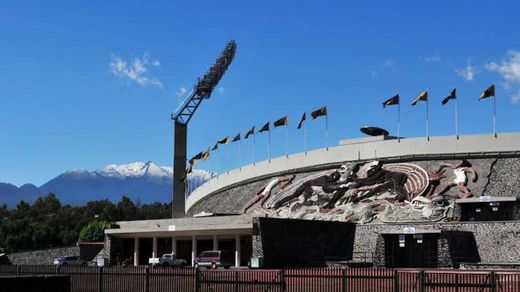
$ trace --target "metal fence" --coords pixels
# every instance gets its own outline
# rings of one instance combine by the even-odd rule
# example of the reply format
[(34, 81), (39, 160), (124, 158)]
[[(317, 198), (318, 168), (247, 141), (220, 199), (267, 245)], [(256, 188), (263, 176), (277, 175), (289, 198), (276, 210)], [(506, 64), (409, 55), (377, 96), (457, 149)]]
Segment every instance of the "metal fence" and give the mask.
[(520, 291), (520, 271), (474, 271), (433, 269), (429, 270), (373, 268), (316, 268), (260, 270), (233, 269), (199, 270), (188, 268), (110, 267), (105, 268), (70, 266), (59, 267), (53, 266), (0, 266), (0, 276), (11, 275), (43, 275), (56, 274), (71, 275), (71, 291), (86, 292), (102, 292), (123, 291), (128, 292), (183, 291), (236, 291), (259, 291), (324, 291), (328, 292), (365, 291), (398, 291), (409, 292), (454, 291), (466, 292), (473, 291), (495, 291), (499, 292)]

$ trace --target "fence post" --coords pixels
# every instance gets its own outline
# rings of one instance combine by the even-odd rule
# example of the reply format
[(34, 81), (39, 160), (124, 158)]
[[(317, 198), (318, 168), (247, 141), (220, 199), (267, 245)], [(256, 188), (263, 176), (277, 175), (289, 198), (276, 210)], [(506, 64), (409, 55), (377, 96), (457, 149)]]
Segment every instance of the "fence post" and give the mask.
[(103, 267), (99, 267), (98, 272), (98, 292), (102, 292), (103, 290), (102, 280), (103, 274)]
[(16, 268), (16, 275), (19, 276), (20, 276), (21, 272), (21, 268), (20, 265), (17, 265)]
[(282, 269), (280, 269), (280, 291), (285, 291), (285, 271), (282, 267)]
[(346, 284), (347, 284), (346, 281), (346, 270), (345, 268), (341, 268), (341, 290), (342, 292), (346, 292), (347, 291)]
[(146, 266), (145, 269), (145, 292), (149, 292), (149, 266)]
[(55, 271), (56, 269), (56, 275), (59, 275), (60, 273), (60, 265), (57, 265)]
[(238, 271), (235, 271), (235, 292), (238, 292), (239, 290), (239, 275)]
[(197, 268), (195, 268), (195, 288), (196, 292), (199, 292), (201, 288), (199, 269)]
[(494, 292), (496, 291), (496, 275), (494, 271), (491, 271), (490, 273), (490, 277), (491, 291)]
[(394, 283), (394, 288), (393, 290), (394, 292), (398, 292), (399, 290), (399, 275), (397, 270), (394, 270), (394, 281), (393, 285)]
[(454, 291), (458, 292), (459, 290), (459, 274), (457, 273), (455, 273), (455, 286), (456, 290)]
[(419, 273), (419, 292), (423, 292), (426, 290), (424, 289), (425, 275), (424, 270), (421, 270)]

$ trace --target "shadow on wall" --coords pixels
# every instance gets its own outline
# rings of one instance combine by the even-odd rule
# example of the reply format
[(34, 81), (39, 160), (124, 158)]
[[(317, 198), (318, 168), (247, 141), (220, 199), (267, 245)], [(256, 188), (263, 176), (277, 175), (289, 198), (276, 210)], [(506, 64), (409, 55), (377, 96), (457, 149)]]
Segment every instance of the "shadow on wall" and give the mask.
[(352, 260), (355, 230), (356, 226), (352, 223), (340, 222), (320, 221), (289, 219), (265, 218), (254, 218), (253, 237), (253, 257), (263, 257), (264, 267), (269, 268), (290, 267), (323, 266), (330, 260)]
[(481, 258), (478, 249), (475, 237), (473, 232), (467, 231), (443, 231), (443, 236), (447, 239), (450, 258), (453, 265), (453, 267), (458, 267), (461, 262), (472, 263), (476, 263), (481, 261)]

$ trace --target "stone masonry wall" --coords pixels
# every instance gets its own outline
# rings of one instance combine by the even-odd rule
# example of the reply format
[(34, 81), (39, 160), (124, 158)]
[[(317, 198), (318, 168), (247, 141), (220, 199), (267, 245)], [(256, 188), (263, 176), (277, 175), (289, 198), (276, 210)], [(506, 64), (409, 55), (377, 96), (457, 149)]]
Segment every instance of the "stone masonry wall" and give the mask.
[[(449, 231), (464, 231), (464, 234), (472, 234), (476, 245), (477, 255), (482, 262), (494, 263), (499, 262), (520, 262), (520, 222), (514, 221), (504, 222), (483, 222), (451, 223), (429, 224), (377, 224), (357, 225), (354, 243), (354, 252), (375, 252), (374, 263), (379, 264), (384, 263), (384, 243), (380, 234), (389, 231), (397, 232), (402, 231), (404, 227), (414, 227), (417, 229), (439, 229), (450, 234)], [(457, 247), (456, 240), (445, 237), (446, 242), (438, 244), (451, 245), (448, 252), (458, 251), (472, 248), (471, 246), (461, 247)], [(441, 266), (452, 265), (448, 262), (444, 262)], [(458, 238), (452, 232), (452, 238)], [(453, 254), (451, 256), (461, 257)]]
[(80, 256), (80, 251), (78, 246), (73, 246), (71, 247), (67, 247), (48, 249), (33, 251), (14, 253), (9, 254), (8, 257), (13, 265), (53, 265), (54, 259), (60, 256)]

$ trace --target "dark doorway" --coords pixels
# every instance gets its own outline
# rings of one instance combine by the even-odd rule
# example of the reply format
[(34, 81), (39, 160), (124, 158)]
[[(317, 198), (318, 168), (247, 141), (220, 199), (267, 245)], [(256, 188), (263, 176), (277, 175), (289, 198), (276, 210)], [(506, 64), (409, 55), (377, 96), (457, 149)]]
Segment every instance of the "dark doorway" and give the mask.
[(438, 267), (438, 234), (383, 234), (385, 245), (385, 266), (388, 267), (410, 268), (433, 267)]
[(139, 241), (139, 260), (138, 265), (147, 265), (148, 263), (149, 258), (153, 257), (152, 256), (153, 243), (153, 239), (151, 238), (140, 238)]
[(243, 266), (250, 266), (250, 262), (252, 255), (252, 237), (248, 235), (244, 236), (241, 236), (241, 261), (240, 265)]
[(170, 238), (158, 238), (157, 253), (157, 257), (161, 257), (164, 254), (171, 253), (172, 251), (172, 239)]
[(188, 264), (192, 265), (191, 264), (191, 259), (192, 241), (190, 240), (177, 240), (176, 245), (177, 248), (176, 253), (177, 258), (186, 260)]
[(197, 240), (197, 247), (196, 256), (205, 251), (209, 251), (213, 250), (213, 240), (211, 239), (207, 239), (209, 240)]

